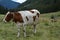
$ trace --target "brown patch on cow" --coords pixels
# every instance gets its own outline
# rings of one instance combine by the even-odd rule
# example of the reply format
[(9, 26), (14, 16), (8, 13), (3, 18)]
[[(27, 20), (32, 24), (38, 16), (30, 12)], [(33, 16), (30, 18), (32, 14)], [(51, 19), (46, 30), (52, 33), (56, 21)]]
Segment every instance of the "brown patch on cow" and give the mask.
[(37, 16), (33, 16), (33, 21), (35, 21), (36, 17)]
[(29, 21), (28, 17), (26, 16), (27, 21)]
[(5, 19), (8, 23), (13, 17), (13, 16), (10, 12)]
[(23, 20), (21, 14), (17, 12), (14, 12), (13, 20), (14, 22), (18, 22), (23, 23)]
[(29, 11), (32, 13), (34, 13), (34, 11)]
[(39, 13), (37, 13), (38, 18), (39, 17)]

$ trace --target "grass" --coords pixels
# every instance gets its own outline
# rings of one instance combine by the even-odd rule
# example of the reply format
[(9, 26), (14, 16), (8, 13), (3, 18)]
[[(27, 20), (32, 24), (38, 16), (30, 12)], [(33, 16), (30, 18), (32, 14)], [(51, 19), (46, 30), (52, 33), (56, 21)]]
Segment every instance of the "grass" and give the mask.
[[(37, 30), (37, 32), (34, 36), (32, 32), (33, 27), (29, 26), (28, 28), (27, 26), (27, 35), (28, 35), (30, 36), (25, 38), (24, 39), (23, 34), (22, 28), (23, 29), (21, 26), (21, 36), (18, 38), (16, 37), (17, 33), (17, 29), (16, 24), (12, 22), (6, 23), (5, 24), (2, 20), (4, 17), (5, 16), (0, 14), (0, 40), (60, 40), (60, 10), (59, 12), (55, 12), (51, 13), (43, 14), (40, 15), (40, 19), (39, 23), (36, 28)], [(51, 22), (51, 17), (52, 15), (56, 16), (57, 21), (55, 22)]]

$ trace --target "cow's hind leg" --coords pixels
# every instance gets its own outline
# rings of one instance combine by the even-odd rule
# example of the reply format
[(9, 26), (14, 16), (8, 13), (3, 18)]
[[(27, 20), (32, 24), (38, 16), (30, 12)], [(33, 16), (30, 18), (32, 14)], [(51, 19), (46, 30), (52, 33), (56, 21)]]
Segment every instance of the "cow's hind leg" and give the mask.
[(36, 24), (33, 24), (33, 31), (35, 35), (36, 32)]
[(24, 23), (23, 26), (24, 37), (26, 37), (26, 25)]

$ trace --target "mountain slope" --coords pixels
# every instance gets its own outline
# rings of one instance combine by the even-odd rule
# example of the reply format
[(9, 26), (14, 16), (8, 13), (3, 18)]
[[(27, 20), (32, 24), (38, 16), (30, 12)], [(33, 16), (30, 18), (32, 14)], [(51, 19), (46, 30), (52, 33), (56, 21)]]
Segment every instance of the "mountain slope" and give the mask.
[(10, 9), (15, 8), (19, 5), (21, 4), (10, 0), (4, 0), (6, 1), (2, 0), (0, 2), (0, 5), (4, 6), (6, 8)]
[(59, 3), (60, 5), (60, 0), (27, 0), (24, 4), (23, 3), (21, 8), (21, 5), (17, 7), (18, 9), (16, 10), (21, 10), (19, 9), (24, 10), (29, 9), (27, 10), (32, 9), (37, 9), (42, 13), (48, 12), (52, 12), (60, 10), (60, 6)]

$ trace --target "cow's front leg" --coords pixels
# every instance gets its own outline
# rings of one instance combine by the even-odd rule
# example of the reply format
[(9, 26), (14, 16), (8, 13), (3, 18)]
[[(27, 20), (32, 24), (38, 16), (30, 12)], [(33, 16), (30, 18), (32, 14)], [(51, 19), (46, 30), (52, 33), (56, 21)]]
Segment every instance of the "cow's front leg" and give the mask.
[(26, 25), (23, 24), (23, 27), (24, 37), (26, 37)]
[(21, 36), (20, 35), (20, 23), (16, 23), (18, 24), (16, 25), (18, 30), (17, 37)]

